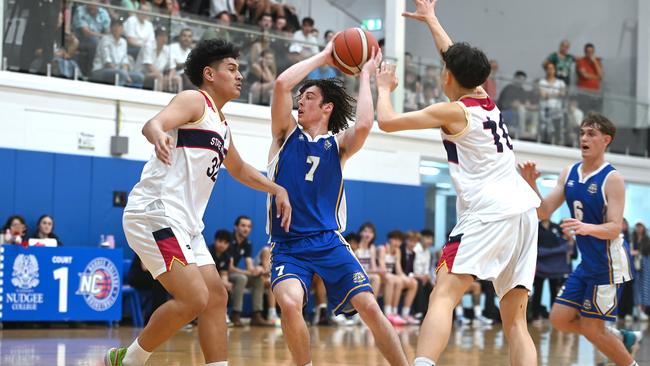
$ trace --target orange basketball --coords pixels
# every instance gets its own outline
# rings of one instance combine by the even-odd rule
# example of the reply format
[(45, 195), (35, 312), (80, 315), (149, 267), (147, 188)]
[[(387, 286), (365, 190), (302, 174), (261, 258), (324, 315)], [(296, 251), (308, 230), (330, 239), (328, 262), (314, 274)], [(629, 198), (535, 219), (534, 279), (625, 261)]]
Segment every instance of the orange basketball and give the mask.
[(333, 50), (332, 54), (335, 66), (345, 74), (354, 75), (360, 72), (364, 63), (370, 59), (372, 55), (372, 48), (375, 47), (376, 52), (379, 51), (379, 46), (377, 41), (373, 35), (369, 32), (360, 28), (349, 28), (344, 31), (337, 34), (333, 40)]

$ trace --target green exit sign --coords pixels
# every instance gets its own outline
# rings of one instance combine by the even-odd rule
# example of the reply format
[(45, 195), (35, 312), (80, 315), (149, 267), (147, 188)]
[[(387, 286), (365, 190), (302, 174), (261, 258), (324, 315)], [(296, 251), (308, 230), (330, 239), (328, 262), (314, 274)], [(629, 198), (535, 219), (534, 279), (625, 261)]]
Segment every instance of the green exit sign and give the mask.
[(363, 29), (365, 29), (369, 31), (377, 31), (382, 29), (383, 23), (381, 19), (365, 19), (367, 20), (363, 20), (361, 25)]

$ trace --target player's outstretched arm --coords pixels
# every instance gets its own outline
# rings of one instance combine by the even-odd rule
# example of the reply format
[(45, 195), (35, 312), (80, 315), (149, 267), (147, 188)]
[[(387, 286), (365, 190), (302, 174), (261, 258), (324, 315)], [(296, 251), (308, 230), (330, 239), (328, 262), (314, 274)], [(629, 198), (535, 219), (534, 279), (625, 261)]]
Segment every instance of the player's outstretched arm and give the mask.
[(600, 225), (586, 224), (575, 218), (565, 219), (561, 225), (564, 232), (570, 234), (592, 236), (604, 240), (612, 240), (618, 238), (621, 232), (622, 228), (625, 199), (625, 186), (623, 176), (615, 170), (607, 179), (605, 186), (605, 196), (607, 204), (606, 222)]
[(435, 7), (437, 0), (413, 0), (416, 7), (416, 12), (405, 12), (401, 15), (408, 18), (424, 22), (429, 28), (433, 36), (437, 49), (442, 55), (453, 43), (451, 39), (440, 23), (435, 13)]
[(326, 64), (332, 64), (332, 46), (330, 42), (324, 50), (313, 56), (293, 65), (279, 75), (274, 84), (273, 96), (271, 105), (272, 125), (272, 132), (274, 143), (281, 141), (280, 146), (284, 141), (288, 134), (296, 125), (296, 121), (291, 114), (293, 107), (292, 91), (310, 72), (319, 67)]
[(278, 216), (281, 220), (281, 226), (288, 232), (291, 218), (291, 207), (287, 191), (282, 187), (276, 184), (264, 176), (258, 171), (250, 165), (242, 160), (231, 138), (229, 150), (224, 163), (229, 173), (238, 181), (247, 186), (256, 190), (267, 192), (275, 196)]
[(555, 188), (546, 197), (542, 197), (535, 180), (541, 175), (536, 166), (536, 162), (528, 161), (522, 164), (519, 164), (519, 170), (521, 175), (524, 179), (541, 199), (541, 204), (537, 209), (537, 213), (540, 220), (549, 219), (553, 212), (559, 208), (565, 200), (564, 185), (569, 171), (568, 167), (563, 170), (558, 179)]
[(350, 157), (360, 150), (365, 142), (372, 128), (374, 116), (373, 100), (370, 85), (370, 79), (375, 75), (382, 58), (381, 50), (375, 50), (373, 47), (371, 59), (365, 63), (359, 76), (360, 83), (356, 106), (356, 112), (355, 125), (341, 133), (338, 137), (339, 141), (341, 159), (342, 165)]
[(149, 142), (155, 145), (155, 151), (159, 160), (168, 165), (171, 165), (171, 152), (174, 146), (174, 142), (171, 136), (167, 135), (167, 131), (180, 126), (200, 119), (205, 111), (204, 98), (198, 91), (183, 91), (175, 96), (166, 107), (146, 123), (143, 127), (142, 132)]

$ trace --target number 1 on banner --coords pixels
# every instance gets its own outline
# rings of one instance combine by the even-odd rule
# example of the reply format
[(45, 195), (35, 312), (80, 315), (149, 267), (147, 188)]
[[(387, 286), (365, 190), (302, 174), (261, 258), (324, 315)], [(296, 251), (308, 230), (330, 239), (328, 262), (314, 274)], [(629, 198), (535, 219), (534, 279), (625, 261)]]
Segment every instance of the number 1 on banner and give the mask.
[(59, 294), (58, 311), (61, 313), (66, 313), (68, 309), (67, 297), (68, 287), (68, 267), (62, 267), (53, 271), (53, 276), (55, 280), (59, 280)]

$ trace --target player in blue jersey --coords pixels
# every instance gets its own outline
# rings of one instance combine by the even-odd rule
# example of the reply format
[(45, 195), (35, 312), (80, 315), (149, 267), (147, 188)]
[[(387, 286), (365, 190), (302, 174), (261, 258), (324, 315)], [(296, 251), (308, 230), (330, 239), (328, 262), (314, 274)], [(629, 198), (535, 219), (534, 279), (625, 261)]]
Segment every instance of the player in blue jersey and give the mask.
[(292, 114), (293, 102), (292, 91), (310, 72), (324, 65), (333, 65), (331, 42), (323, 51), (292, 66), (279, 76), (275, 82), (272, 105), (272, 143), (269, 154), (268, 177), (288, 191), (293, 209), (290, 229), (287, 233), (282, 228), (274, 207), (274, 197), (269, 198), (269, 231), (272, 250), (272, 288), (282, 312), (281, 316), (282, 328), (294, 361), (298, 365), (311, 365), (309, 332), (302, 315), (302, 308), (307, 299), (313, 274), (319, 274), (326, 286), (328, 299), (336, 314), (353, 314), (356, 310), (373, 333), (377, 346), (391, 365), (407, 365), (407, 360), (396, 333), (380, 309), (374, 297), (367, 275), (340, 233), (345, 230), (346, 219), (345, 206), (346, 202), (342, 174), (344, 163), (362, 147), (373, 125), (374, 112), (369, 80), (375, 74), (382, 54), (378, 49), (362, 68), (356, 111), (356, 124), (348, 129), (348, 120), (354, 116), (354, 99), (347, 94), (340, 81), (335, 79), (306, 80), (299, 89), (297, 121)]
[[(622, 284), (632, 279), (627, 245), (621, 236), (625, 197), (625, 187), (622, 175), (615, 170), (613, 166), (605, 161), (605, 150), (614, 139), (616, 128), (612, 122), (600, 114), (590, 113), (582, 122), (580, 128), (580, 146), (583, 160), (565, 168), (559, 177), (557, 186), (547, 197), (543, 198), (538, 214), (541, 220), (548, 218), (565, 200), (572, 216), (564, 220), (561, 226), (566, 235), (575, 236), (582, 258), (581, 262), (568, 279), (556, 299), (550, 315), (551, 324), (560, 331), (582, 334), (604, 354), (619, 366), (637, 365), (628, 351), (640, 338), (640, 333), (605, 327), (605, 321), (615, 321)], [(521, 174), (537, 193), (536, 179), (540, 176), (533, 161), (520, 165)]]

